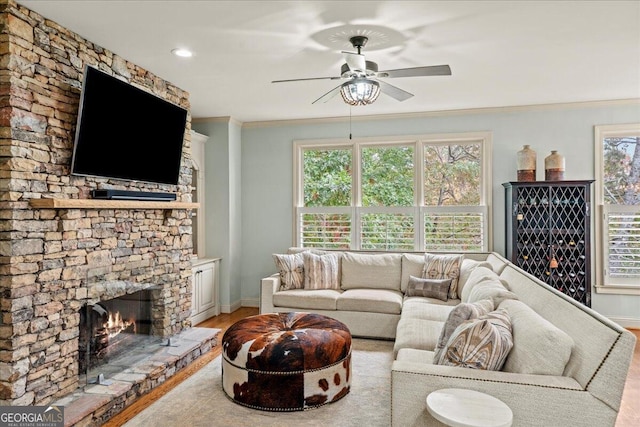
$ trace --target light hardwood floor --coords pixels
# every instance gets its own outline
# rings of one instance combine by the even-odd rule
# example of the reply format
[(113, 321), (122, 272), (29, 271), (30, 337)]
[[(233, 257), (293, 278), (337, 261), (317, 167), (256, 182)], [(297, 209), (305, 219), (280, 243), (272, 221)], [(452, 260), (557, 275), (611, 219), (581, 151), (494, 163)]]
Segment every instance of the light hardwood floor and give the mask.
[[(208, 353), (161, 385), (139, 399), (104, 425), (108, 427), (121, 426), (172, 389), (215, 358), (222, 352), (219, 344)], [(638, 339), (635, 349), (631, 368), (628, 374), (619, 415), (615, 427), (640, 427), (640, 330), (632, 330)], [(222, 314), (196, 325), (200, 327), (217, 328), (221, 329), (218, 339), (219, 343), (227, 328), (239, 320), (248, 316), (258, 314), (258, 308), (242, 308), (230, 314)]]

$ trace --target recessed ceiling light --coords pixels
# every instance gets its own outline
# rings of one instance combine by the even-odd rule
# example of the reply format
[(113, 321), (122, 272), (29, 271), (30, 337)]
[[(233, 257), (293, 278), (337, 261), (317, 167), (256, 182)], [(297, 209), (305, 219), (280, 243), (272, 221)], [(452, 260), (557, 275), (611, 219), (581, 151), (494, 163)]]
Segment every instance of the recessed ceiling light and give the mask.
[(194, 54), (190, 51), (186, 49), (181, 48), (178, 48), (174, 49), (170, 52), (177, 56), (186, 58), (194, 56), (192, 55)]

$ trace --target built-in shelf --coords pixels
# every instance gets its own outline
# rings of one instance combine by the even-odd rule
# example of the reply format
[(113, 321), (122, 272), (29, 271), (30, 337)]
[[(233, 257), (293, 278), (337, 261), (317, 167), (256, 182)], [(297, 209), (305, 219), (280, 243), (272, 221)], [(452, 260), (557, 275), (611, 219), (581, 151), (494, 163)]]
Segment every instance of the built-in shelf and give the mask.
[(149, 201), (127, 200), (113, 200), (91, 199), (58, 199), (49, 198), (45, 199), (30, 199), (29, 205), (34, 208), (47, 209), (170, 209), (197, 209), (200, 203), (195, 203), (172, 201)]

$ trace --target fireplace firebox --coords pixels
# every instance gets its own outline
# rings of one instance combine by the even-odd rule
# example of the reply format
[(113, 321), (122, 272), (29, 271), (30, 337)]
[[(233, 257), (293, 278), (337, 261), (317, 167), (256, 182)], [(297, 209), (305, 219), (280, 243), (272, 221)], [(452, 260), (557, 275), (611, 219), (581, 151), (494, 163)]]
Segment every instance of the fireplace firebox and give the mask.
[(115, 298), (86, 305), (80, 313), (79, 350), (79, 372), (89, 383), (94, 382), (99, 378), (104, 378), (113, 373), (121, 372), (146, 355), (149, 346), (157, 346), (162, 338), (154, 332), (152, 320), (153, 300), (152, 302), (153, 287)]

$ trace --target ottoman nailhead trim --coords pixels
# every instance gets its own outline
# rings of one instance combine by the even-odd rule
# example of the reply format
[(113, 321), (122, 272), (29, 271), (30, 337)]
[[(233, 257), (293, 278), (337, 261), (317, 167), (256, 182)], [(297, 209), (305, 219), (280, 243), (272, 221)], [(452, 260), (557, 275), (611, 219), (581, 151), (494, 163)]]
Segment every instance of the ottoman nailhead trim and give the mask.
[[(231, 397), (225, 393), (224, 394), (227, 398), (234, 403), (253, 409), (271, 412), (297, 412), (310, 410), (318, 408), (334, 402), (327, 402), (317, 405), (301, 407), (291, 408), (264, 407), (253, 405), (248, 404), (235, 400)], [(342, 396), (339, 400), (345, 396)]]

